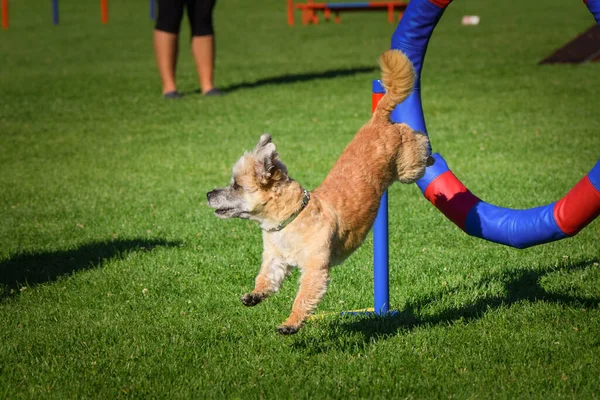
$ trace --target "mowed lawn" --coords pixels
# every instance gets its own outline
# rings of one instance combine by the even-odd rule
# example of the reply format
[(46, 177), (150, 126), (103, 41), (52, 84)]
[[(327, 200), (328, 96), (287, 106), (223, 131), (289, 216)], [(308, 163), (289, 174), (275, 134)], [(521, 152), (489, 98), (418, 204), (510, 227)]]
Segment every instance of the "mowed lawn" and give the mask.
[[(147, 1), (111, 1), (109, 24), (101, 24), (98, 2), (61, 1), (61, 24), (52, 26), (50, 1), (10, 1), (10, 29), (0, 31), (0, 398), (166, 398), (314, 399), (323, 398), (505, 398), (559, 398), (594, 399), (600, 397), (600, 221), (595, 221), (573, 238), (520, 251), (467, 236), (424, 199), (416, 185), (394, 185), (390, 190), (390, 298), (397, 317), (341, 316), (339, 312), (372, 306), (372, 236), (348, 261), (333, 270), (329, 289), (314, 318), (296, 336), (280, 336), (274, 328), (287, 317), (297, 290), (297, 270), (276, 295), (256, 308), (244, 308), (238, 298), (253, 287), (262, 251), (260, 228), (248, 221), (218, 221), (206, 204), (206, 192), (229, 182), (232, 164), (266, 132), (270, 132), (291, 175), (309, 190), (318, 186), (353, 135), (370, 116), (371, 81), (378, 78), (377, 56), (388, 48), (394, 28), (384, 13), (343, 13), (341, 24), (325, 23), (308, 27), (287, 27), (285, 1), (219, 1), (215, 10), (218, 54), (215, 82), (229, 93), (221, 98), (202, 98), (188, 44), (189, 30), (184, 20), (178, 70), (179, 89), (188, 95), (179, 101), (163, 100), (153, 54)], [(538, 62), (595, 23), (582, 1), (456, 0), (447, 10), (431, 40), (422, 77), (423, 103), (432, 144), (468, 188), (487, 202), (516, 209), (543, 205), (560, 199), (594, 166), (600, 154), (600, 64), (539, 66)], [(480, 26), (462, 26), (462, 15), (480, 15)]]

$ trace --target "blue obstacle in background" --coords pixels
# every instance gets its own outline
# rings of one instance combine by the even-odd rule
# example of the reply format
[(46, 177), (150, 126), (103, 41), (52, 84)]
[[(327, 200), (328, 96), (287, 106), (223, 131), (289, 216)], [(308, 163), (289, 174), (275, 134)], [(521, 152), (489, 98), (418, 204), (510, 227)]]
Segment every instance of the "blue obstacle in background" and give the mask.
[[(425, 175), (417, 184), (425, 196), (450, 219), (469, 235), (516, 248), (524, 248), (573, 236), (600, 214), (600, 159), (592, 169), (563, 199), (548, 205), (525, 210), (516, 210), (500, 207), (483, 202), (469, 191), (454, 175), (441, 155), (434, 154), (435, 164), (427, 168)], [(451, 0), (411, 0), (391, 40), (391, 48), (404, 52), (414, 65), (417, 77), (413, 93), (391, 113), (391, 121), (408, 124), (414, 129), (427, 133), (420, 95), (422, 67), (428, 44), (434, 29)], [(381, 238), (387, 231), (387, 215), (388, 199), (386, 194), (382, 201), (374, 229), (375, 313), (384, 314), (389, 311), (388, 238)], [(588, 8), (600, 27), (600, 0), (583, 0)]]

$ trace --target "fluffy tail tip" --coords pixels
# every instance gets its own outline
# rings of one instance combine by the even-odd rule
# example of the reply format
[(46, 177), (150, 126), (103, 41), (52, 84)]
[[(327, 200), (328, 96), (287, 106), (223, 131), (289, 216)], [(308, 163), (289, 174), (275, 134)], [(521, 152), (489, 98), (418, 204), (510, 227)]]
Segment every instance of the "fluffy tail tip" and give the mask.
[(412, 92), (416, 78), (416, 75), (412, 63), (404, 53), (399, 50), (392, 49), (385, 52), (380, 56), (378, 62), (382, 72), (382, 83), (387, 93), (396, 103), (400, 103)]

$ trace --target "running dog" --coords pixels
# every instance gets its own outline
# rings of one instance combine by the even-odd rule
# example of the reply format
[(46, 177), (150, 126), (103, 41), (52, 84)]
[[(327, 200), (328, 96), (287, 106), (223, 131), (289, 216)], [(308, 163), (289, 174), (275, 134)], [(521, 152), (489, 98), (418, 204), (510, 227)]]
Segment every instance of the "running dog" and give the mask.
[(327, 290), (330, 268), (342, 262), (362, 244), (374, 222), (382, 195), (393, 182), (413, 183), (423, 176), (427, 165), (432, 163), (427, 136), (415, 131), (405, 124), (397, 124), (390, 121), (390, 112), (412, 92), (415, 80), (414, 68), (406, 56), (398, 50), (388, 50), (378, 58), (386, 93), (378, 104), (371, 118), (358, 132), (343, 152), (322, 184), (310, 193), (289, 176), (287, 168), (280, 159), (270, 135), (263, 134), (253, 151), (245, 153), (234, 165), (230, 185), (207, 193), (208, 204), (220, 219), (243, 218), (258, 222), (262, 230), (263, 246), (262, 263), (253, 291), (242, 296), (241, 301), (245, 306), (254, 306), (278, 290), (292, 268), (297, 267), (301, 272), (300, 286), (289, 317), (277, 328), (280, 334), (295, 334), (317, 306)]

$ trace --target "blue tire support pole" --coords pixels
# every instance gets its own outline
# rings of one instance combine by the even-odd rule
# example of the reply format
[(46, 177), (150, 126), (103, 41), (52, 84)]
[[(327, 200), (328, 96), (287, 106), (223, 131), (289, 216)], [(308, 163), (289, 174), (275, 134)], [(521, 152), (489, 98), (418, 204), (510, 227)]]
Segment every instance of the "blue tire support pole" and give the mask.
[(389, 311), (389, 259), (388, 226), (388, 192), (386, 191), (381, 198), (380, 205), (373, 229), (374, 235), (374, 312), (378, 315), (386, 315)]
[(59, 5), (58, 0), (52, 0), (52, 7), (53, 23), (54, 25), (58, 25), (59, 23)]
[[(388, 214), (388, 192), (386, 191), (381, 198), (377, 216), (373, 226), (374, 244), (374, 312), (378, 315), (386, 315), (389, 311), (389, 269)], [(385, 89), (379, 80), (374, 80), (372, 87), (372, 111), (374, 111), (379, 101), (385, 93)]]

